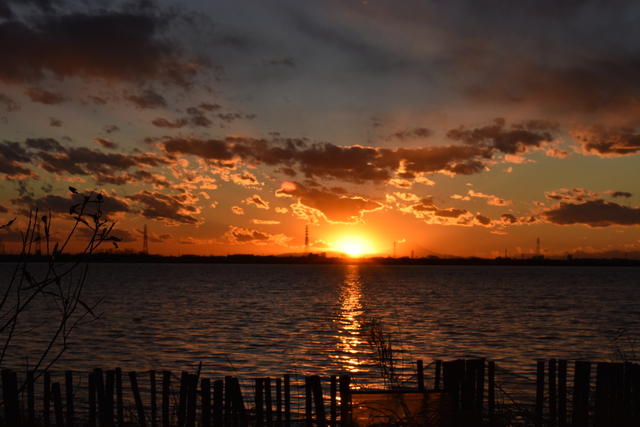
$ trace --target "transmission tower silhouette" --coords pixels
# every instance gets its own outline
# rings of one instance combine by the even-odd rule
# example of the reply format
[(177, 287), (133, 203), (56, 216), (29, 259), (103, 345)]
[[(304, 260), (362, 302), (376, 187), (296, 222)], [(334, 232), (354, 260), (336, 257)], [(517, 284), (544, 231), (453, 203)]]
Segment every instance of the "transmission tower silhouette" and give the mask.
[(304, 251), (304, 255), (308, 255), (309, 253), (309, 240), (308, 229), (308, 225), (306, 225), (305, 228), (305, 242)]
[(145, 223), (144, 227), (143, 238), (143, 247), (142, 251), (144, 254), (148, 254), (149, 253), (148, 246), (147, 226)]

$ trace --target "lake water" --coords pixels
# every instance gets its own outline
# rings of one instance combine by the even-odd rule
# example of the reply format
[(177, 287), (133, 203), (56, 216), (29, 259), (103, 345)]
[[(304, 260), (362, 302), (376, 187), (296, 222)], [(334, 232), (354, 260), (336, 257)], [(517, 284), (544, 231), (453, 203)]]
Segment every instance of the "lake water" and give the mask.
[[(350, 373), (361, 378), (377, 377), (372, 351), (367, 342), (367, 324), (376, 318), (389, 334), (401, 365), (410, 366), (419, 358), (427, 364), (436, 359), (447, 360), (470, 357), (484, 357), (509, 370), (528, 375), (534, 372), (536, 359), (560, 358), (599, 361), (618, 357), (611, 341), (619, 328), (625, 328), (633, 341), (640, 335), (640, 271), (635, 268), (447, 266), (156, 264), (93, 264), (86, 282), (82, 300), (90, 304), (104, 298), (96, 310), (101, 316), (97, 321), (78, 327), (71, 335), (67, 350), (55, 369), (91, 370), (96, 367), (143, 371), (148, 369), (193, 370), (201, 361), (203, 373), (212, 377), (240, 375), (246, 378), (290, 374), (331, 374)], [(34, 360), (33, 348), (44, 333), (46, 325), (18, 338), (3, 366), (24, 366), (26, 359)], [(42, 304), (30, 312), (27, 322), (18, 326), (24, 331), (47, 322), (47, 310)], [(630, 342), (623, 340), (617, 343), (630, 355)], [(1, 276), (5, 277), (11, 266), (4, 263)]]

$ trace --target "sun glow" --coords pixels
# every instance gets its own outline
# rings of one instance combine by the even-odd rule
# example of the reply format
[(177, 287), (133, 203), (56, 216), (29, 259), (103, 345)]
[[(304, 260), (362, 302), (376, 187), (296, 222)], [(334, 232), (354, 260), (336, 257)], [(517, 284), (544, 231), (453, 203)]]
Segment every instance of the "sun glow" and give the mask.
[(356, 257), (361, 255), (363, 251), (362, 250), (358, 244), (352, 243), (347, 245), (346, 245), (343, 250), (349, 255), (353, 257)]
[(357, 257), (365, 255), (371, 252), (371, 247), (369, 243), (365, 240), (361, 238), (357, 237), (348, 237), (341, 240), (336, 244), (336, 248), (340, 251), (347, 255), (351, 257)]

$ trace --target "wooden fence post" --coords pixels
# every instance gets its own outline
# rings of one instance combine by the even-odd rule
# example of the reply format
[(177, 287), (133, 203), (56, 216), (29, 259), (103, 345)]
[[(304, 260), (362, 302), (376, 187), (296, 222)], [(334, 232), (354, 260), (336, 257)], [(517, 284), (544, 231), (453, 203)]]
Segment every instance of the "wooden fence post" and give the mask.
[(435, 370), (434, 385), (434, 389), (439, 391), (440, 387), (441, 375), (442, 365), (442, 361), (436, 359), (435, 364)]
[(312, 396), (312, 391), (310, 381), (310, 377), (305, 377), (305, 423), (306, 427), (312, 427), (312, 405), (313, 401)]
[(186, 419), (186, 412), (188, 381), (188, 372), (182, 371), (181, 375), (180, 384), (179, 394), (178, 419), (178, 427), (184, 427)]
[(266, 377), (263, 382), (264, 386), (264, 396), (266, 415), (266, 423), (267, 427), (273, 427), (273, 410), (271, 388), (271, 381), (270, 377)]
[[(89, 375), (88, 382), (89, 394), (88, 398), (89, 412), (88, 416), (89, 418), (89, 427), (95, 427), (97, 422), (96, 409), (96, 389), (95, 372), (91, 372)], [(45, 399), (45, 403), (46, 401), (49, 399)], [(47, 412), (48, 415), (48, 409)]]
[(276, 378), (276, 382), (275, 387), (276, 385), (276, 427), (282, 427), (282, 423), (283, 419), (282, 414), (282, 378)]
[(4, 369), (2, 372), (2, 385), (4, 405), (5, 421), (6, 425), (19, 427), (21, 424), (21, 419), (19, 406), (18, 385), (17, 373), (9, 369)]
[(330, 427), (336, 427), (337, 419), (337, 376), (333, 375), (330, 378), (330, 422), (329, 420)]
[(492, 426), (495, 420), (495, 361), (489, 361), (488, 364), (488, 411), (489, 425)]
[(550, 359), (548, 369), (548, 396), (549, 402), (548, 427), (557, 427), (557, 396), (556, 373), (556, 359)]
[(197, 374), (189, 374), (187, 377), (187, 412), (186, 423), (187, 427), (195, 427), (196, 421), (197, 400), (198, 384), (198, 378), (199, 378)]
[(114, 401), (115, 371), (111, 370), (107, 370), (105, 378), (105, 390), (104, 394), (105, 406), (105, 417), (108, 421), (104, 426), (110, 427), (114, 427)]
[(214, 427), (222, 427), (223, 418), (224, 402), (224, 380), (214, 380), (213, 413), (213, 423)]
[(536, 389), (535, 417), (535, 423), (536, 427), (541, 427), (543, 418), (544, 398), (544, 376), (545, 361), (538, 361), (537, 364)]
[(65, 373), (65, 383), (66, 405), (66, 427), (74, 427), (74, 404), (73, 400), (74, 394), (73, 375), (73, 371), (67, 370)]
[(340, 407), (340, 411), (341, 427), (351, 427), (351, 405), (350, 382), (350, 377), (347, 375), (341, 375), (339, 378), (340, 400), (341, 398)]
[(567, 360), (562, 360), (562, 359), (558, 361), (558, 427), (567, 427)]
[(290, 375), (285, 373), (284, 378), (284, 413), (285, 427), (290, 427), (291, 423), (291, 408), (290, 385)]
[(135, 371), (129, 373), (130, 382), (132, 391), (133, 394), (138, 416), (138, 422), (140, 427), (146, 427), (146, 419), (137, 380), (137, 375)]
[(572, 425), (575, 427), (580, 427), (588, 424), (589, 412), (589, 393), (590, 379), (591, 363), (584, 361), (576, 361), (574, 371), (574, 388), (573, 397), (572, 420)]
[(122, 372), (121, 368), (116, 368), (115, 371), (116, 400), (117, 416), (118, 427), (124, 427), (124, 412), (123, 391), (122, 376)]
[(27, 371), (27, 421), (29, 426), (35, 426), (35, 371)]
[(264, 427), (263, 401), (263, 378), (255, 378), (255, 403), (256, 423), (256, 427)]
[(421, 393), (425, 389), (424, 382), (424, 369), (423, 360), (419, 359), (418, 361), (417, 359), (417, 385), (418, 389)]
[(64, 415), (62, 401), (60, 382), (56, 382), (52, 384), (52, 396), (54, 404), (54, 410), (56, 422), (56, 427), (57, 425), (64, 426)]
[(211, 427), (211, 417), (212, 413), (211, 408), (211, 388), (210, 379), (204, 377), (201, 381), (201, 399), (202, 410), (201, 419), (202, 427)]
[(156, 374), (156, 370), (149, 370), (150, 387), (151, 421), (151, 427), (157, 427), (157, 393)]
[(171, 371), (163, 371), (162, 390), (162, 417), (163, 427), (170, 425), (170, 410), (169, 412), (170, 405), (171, 383), (170, 385), (171, 377)]

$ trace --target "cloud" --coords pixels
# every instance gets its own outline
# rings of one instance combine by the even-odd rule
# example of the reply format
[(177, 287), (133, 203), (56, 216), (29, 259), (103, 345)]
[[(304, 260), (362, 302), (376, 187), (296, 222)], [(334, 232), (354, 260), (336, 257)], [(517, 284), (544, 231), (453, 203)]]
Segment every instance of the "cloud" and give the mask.
[(525, 153), (531, 148), (539, 148), (544, 144), (553, 143), (555, 139), (551, 132), (559, 132), (559, 125), (554, 122), (536, 120), (532, 120), (512, 125), (508, 128), (504, 119), (497, 117), (492, 125), (476, 128), (468, 129), (463, 126), (451, 130), (446, 133), (447, 137), (455, 141), (460, 141), (466, 144), (490, 148), (490, 149), (513, 155)]
[(251, 222), (258, 225), (277, 225), (282, 223), (279, 221), (272, 220), (268, 220), (252, 219)]
[(632, 155), (640, 152), (640, 133), (631, 127), (620, 126), (618, 127), (608, 127), (600, 125), (594, 125), (589, 127), (572, 129), (570, 133), (574, 139), (580, 143), (585, 154), (593, 154), (605, 157), (611, 157)]
[(287, 246), (287, 243), (293, 238), (280, 234), (274, 235), (255, 230), (250, 230), (232, 226), (230, 226), (230, 230), (225, 233), (224, 237), (230, 242), (236, 244), (252, 244), (264, 246), (270, 245)]
[(20, 106), (17, 102), (16, 102), (10, 97), (4, 94), (0, 93), (0, 107), (6, 112), (12, 112), (19, 111), (21, 107)]
[(97, 138), (98, 137), (94, 138), (95, 142), (105, 148), (111, 149), (115, 149), (118, 148), (118, 145), (111, 141), (105, 138)]
[(259, 195), (255, 195), (252, 197), (248, 198), (242, 202), (252, 205), (256, 206), (257, 208), (269, 210), (269, 203), (261, 199)]
[(502, 223), (506, 225), (509, 224), (514, 224), (518, 222), (518, 220), (514, 215), (510, 214), (506, 213), (508, 214), (502, 214), (500, 218), (501, 218)]
[(194, 201), (187, 195), (168, 195), (155, 191), (144, 190), (133, 195), (126, 196), (127, 199), (143, 205), (140, 214), (146, 218), (156, 220), (163, 221), (170, 226), (176, 226), (182, 224), (190, 224), (199, 225), (201, 221), (197, 219), (194, 215), (199, 213), (201, 210), (187, 203)]
[(506, 206), (514, 204), (514, 202), (509, 200), (505, 200), (496, 196), (492, 195), (488, 195), (478, 192), (472, 191), (474, 190), (469, 190), (468, 193), (471, 197), (484, 198), (488, 199), (487, 202), (488, 205), (497, 206)]
[[(57, 216), (63, 218), (71, 218), (69, 211), (72, 206), (82, 202), (82, 195), (72, 194), (66, 197), (52, 194), (49, 194), (39, 198), (35, 198), (27, 195), (21, 196), (11, 199), (11, 203), (22, 208), (23, 215), (28, 216), (30, 211), (37, 207), (40, 212), (51, 212)], [(104, 201), (100, 207), (107, 220), (122, 216), (122, 214), (130, 212), (131, 208), (129, 204), (124, 200), (116, 197), (103, 194)]]
[(53, 92), (43, 89), (32, 87), (28, 87), (24, 93), (34, 102), (41, 103), (47, 105), (53, 105), (60, 104), (66, 101), (66, 97), (62, 94)]
[(628, 192), (616, 191), (606, 191), (606, 193), (615, 198), (619, 197), (623, 197), (628, 198), (632, 197), (632, 194)]
[(244, 213), (245, 213), (243, 208), (238, 206), (232, 206), (232, 208), (231, 209), (234, 214), (239, 215), (244, 215)]
[(295, 62), (294, 62), (293, 58), (289, 57), (285, 57), (287, 58), (274, 59), (264, 60), (261, 62), (265, 65), (272, 66), (282, 66), (290, 68), (295, 68), (296, 66)]
[(165, 128), (180, 128), (185, 126), (189, 123), (187, 119), (177, 119), (172, 122), (168, 121), (167, 119), (161, 118), (157, 118), (152, 121), (152, 124), (158, 127)]
[(49, 125), (53, 127), (58, 127), (62, 126), (62, 121), (58, 119), (56, 119), (52, 117), (50, 117), (49, 120), (50, 120)]
[(148, 90), (141, 91), (136, 94), (131, 94), (125, 95), (125, 99), (126, 99), (140, 109), (155, 109), (165, 107), (167, 106), (167, 101), (163, 96), (156, 92), (150, 89), (146, 89)]
[(388, 136), (387, 139), (396, 139), (402, 141), (412, 140), (417, 139), (425, 139), (430, 137), (434, 134), (433, 130), (426, 128), (421, 127), (417, 127), (412, 129), (400, 131), (394, 133)]
[(434, 205), (432, 198), (423, 198), (419, 203), (399, 209), (403, 212), (412, 214), (429, 224), (452, 225), (463, 225), (467, 226), (472, 224), (474, 216), (466, 210), (453, 208), (441, 209)]
[(593, 228), (613, 226), (629, 226), (640, 225), (640, 208), (633, 208), (602, 200), (591, 200), (580, 204), (560, 202), (558, 205), (546, 211), (542, 212), (542, 217), (549, 223), (560, 225), (566, 225), (583, 224)]
[(50, 73), (60, 79), (72, 77), (93, 78), (129, 82), (151, 81), (172, 84), (187, 85), (196, 72), (205, 65), (202, 61), (184, 58), (175, 42), (164, 35), (170, 23), (178, 17), (174, 14), (154, 14), (140, 8), (135, 11), (110, 11), (105, 8), (90, 12), (71, 12), (61, 15), (51, 13), (39, 15), (26, 23), (14, 17), (0, 23), (0, 57), (4, 58), (0, 66), (0, 80), (10, 84), (41, 81)]
[(596, 193), (592, 192), (582, 188), (575, 188), (573, 189), (562, 189), (557, 191), (549, 192), (545, 192), (545, 197), (551, 200), (562, 201), (568, 201), (581, 202), (587, 199), (598, 199), (602, 198)]
[(362, 217), (365, 212), (372, 212), (382, 209), (383, 205), (375, 201), (367, 200), (360, 197), (351, 197), (339, 196), (335, 194), (315, 189), (311, 189), (307, 188), (301, 184), (296, 183), (294, 188), (283, 188), (277, 191), (276, 194), (284, 194), (297, 197), (299, 202), (298, 211), (303, 217), (314, 214), (307, 209), (314, 211), (330, 223), (342, 223), (349, 224), (362, 222)]

